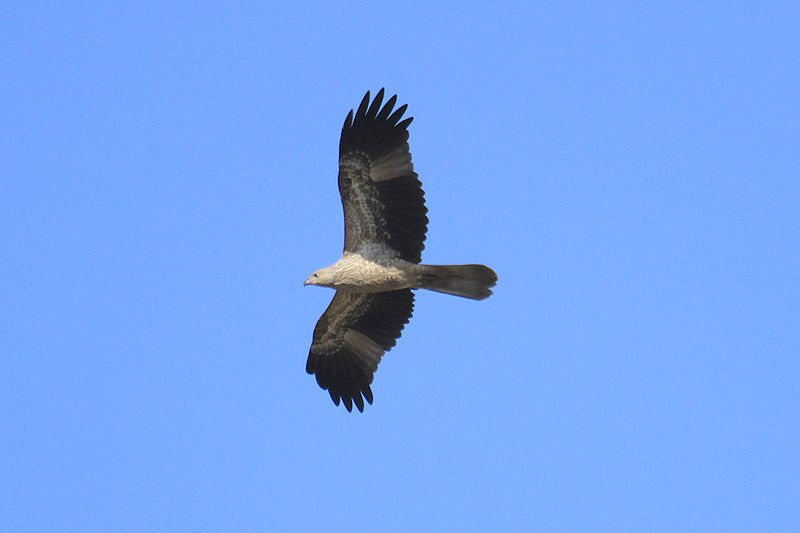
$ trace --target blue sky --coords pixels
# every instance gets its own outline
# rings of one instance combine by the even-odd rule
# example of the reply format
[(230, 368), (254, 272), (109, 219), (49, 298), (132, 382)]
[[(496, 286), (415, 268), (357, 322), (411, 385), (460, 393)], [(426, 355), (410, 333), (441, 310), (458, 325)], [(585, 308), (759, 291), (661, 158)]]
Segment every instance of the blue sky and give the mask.
[[(21, 531), (788, 531), (800, 527), (800, 39), (800, 7), (794, 2), (402, 3), (171, 3), (11, 2), (0, 8), (0, 295), (0, 530)], [(412, 154), (426, 193), (430, 222), (424, 261), (432, 263), (486, 262), (501, 276), (494, 297), (480, 303), (420, 291), (413, 319), (375, 376), (375, 403), (361, 415), (336, 408), (304, 368), (314, 324), (334, 293), (301, 284), (309, 273), (339, 258), (343, 224), (336, 183), (338, 139), (343, 118), (367, 91), (382, 87), (409, 105)]]

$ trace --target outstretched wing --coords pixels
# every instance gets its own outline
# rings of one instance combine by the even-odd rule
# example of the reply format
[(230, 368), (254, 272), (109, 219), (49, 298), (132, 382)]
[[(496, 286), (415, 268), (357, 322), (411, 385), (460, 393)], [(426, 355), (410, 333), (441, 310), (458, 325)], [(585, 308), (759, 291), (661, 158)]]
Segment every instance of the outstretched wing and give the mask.
[(381, 108), (384, 91), (382, 88), (371, 103), (368, 91), (356, 112), (350, 111), (343, 126), (340, 143), (339, 176), (338, 180), (345, 218), (345, 251), (356, 252), (364, 244), (384, 245), (383, 252), (416, 263), (420, 263), (428, 221), (421, 184), (414, 170), (409, 149), (407, 128), (413, 117), (399, 122), (406, 109), (406, 104), (392, 112), (396, 99), (396, 94)]
[(348, 411), (352, 410), (353, 402), (363, 412), (365, 398), (371, 405), (373, 397), (370, 385), (382, 355), (393, 347), (413, 312), (414, 296), (410, 289), (378, 293), (357, 293), (337, 291), (331, 303), (316, 325), (306, 369), (309, 374), (315, 374), (319, 386), (327, 390), (336, 405), (343, 401)]

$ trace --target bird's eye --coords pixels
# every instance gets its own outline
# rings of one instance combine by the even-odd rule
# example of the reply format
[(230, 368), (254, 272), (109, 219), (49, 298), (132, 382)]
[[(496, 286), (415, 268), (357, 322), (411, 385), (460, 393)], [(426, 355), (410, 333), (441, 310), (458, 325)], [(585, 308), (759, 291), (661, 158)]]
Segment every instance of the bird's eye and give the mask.
[(318, 273), (314, 273), (313, 276), (313, 277), (317, 278), (315, 277), (318, 277)]

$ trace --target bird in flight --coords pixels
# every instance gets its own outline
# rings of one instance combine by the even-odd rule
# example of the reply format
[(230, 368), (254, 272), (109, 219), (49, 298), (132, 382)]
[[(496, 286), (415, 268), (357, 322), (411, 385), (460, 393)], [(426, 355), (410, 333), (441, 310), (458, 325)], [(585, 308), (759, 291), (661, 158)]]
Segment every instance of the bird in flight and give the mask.
[(382, 88), (370, 104), (370, 92), (366, 93), (356, 112), (350, 111), (343, 125), (340, 141), (338, 184), (344, 211), (345, 227), (344, 252), (339, 261), (310, 275), (303, 285), (327, 286), (336, 290), (335, 296), (315, 327), (306, 369), (329, 394), (337, 407), (342, 401), (349, 412), (354, 405), (363, 412), (365, 400), (372, 405), (373, 394), (370, 386), (382, 355), (393, 347), (413, 312), (414, 296), (411, 289), (426, 289), (477, 300), (488, 298), (497, 280), (496, 272), (483, 265), (420, 265), (428, 221), (423, 191), (411, 160), (407, 129), (413, 118), (401, 119), (408, 105), (403, 105), (393, 111), (397, 99), (394, 95), (381, 108), (384, 92)]

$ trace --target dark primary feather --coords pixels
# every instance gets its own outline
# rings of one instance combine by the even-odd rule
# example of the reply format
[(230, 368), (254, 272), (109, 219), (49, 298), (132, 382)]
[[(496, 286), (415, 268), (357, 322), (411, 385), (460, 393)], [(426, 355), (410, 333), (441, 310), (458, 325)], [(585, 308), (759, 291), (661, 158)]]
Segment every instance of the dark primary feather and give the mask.
[(384, 92), (382, 88), (371, 103), (368, 91), (355, 113), (351, 110), (344, 123), (340, 141), (340, 158), (339, 187), (345, 215), (345, 251), (354, 251), (363, 243), (388, 244), (400, 258), (416, 263), (420, 262), (428, 223), (422, 187), (417, 175), (414, 171), (408, 144), (408, 126), (414, 118), (400, 120), (406, 109), (406, 104), (391, 112), (397, 99), (395, 94), (381, 108)]
[(363, 411), (365, 398), (370, 405), (373, 400), (370, 385), (383, 353), (393, 347), (413, 312), (414, 294), (408, 289), (379, 293), (360, 293), (337, 291), (331, 303), (316, 325), (306, 369), (309, 374), (315, 374), (318, 384), (329, 392), (336, 406), (342, 401), (350, 412), (354, 402), (359, 411)]

